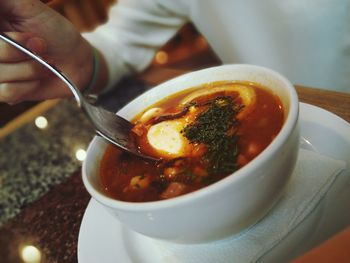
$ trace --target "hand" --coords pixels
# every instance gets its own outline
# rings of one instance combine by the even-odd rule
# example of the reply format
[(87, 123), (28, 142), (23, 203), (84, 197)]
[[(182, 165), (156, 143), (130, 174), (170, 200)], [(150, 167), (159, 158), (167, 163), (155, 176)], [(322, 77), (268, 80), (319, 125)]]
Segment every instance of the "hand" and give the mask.
[(52, 8), (59, 12), (74, 24), (74, 26), (78, 28), (80, 32), (93, 30), (97, 26), (107, 21), (109, 8), (116, 0), (56, 0), (41, 0), (48, 4)]
[[(31, 50), (42, 56), (45, 60), (54, 65), (63, 72), (80, 88), (86, 86), (90, 80), (92, 72), (92, 51), (91, 47), (81, 36), (71, 23), (62, 16), (44, 4), (37, 0), (0, 0), (0, 30), (7, 33), (11, 37)], [(69, 90), (59, 79), (49, 72), (43, 67), (27, 56), (4, 42), (0, 41), (0, 101), (6, 102), (12, 104), (27, 100), (41, 100), (61, 97), (72, 96)]]

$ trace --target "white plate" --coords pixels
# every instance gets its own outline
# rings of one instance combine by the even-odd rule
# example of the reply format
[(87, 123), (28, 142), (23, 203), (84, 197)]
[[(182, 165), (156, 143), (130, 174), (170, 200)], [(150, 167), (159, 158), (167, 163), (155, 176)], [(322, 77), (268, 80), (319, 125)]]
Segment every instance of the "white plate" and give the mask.
[[(339, 175), (328, 193), (313, 212), (290, 234), (277, 246), (262, 258), (260, 262), (285, 262), (301, 254), (315, 246), (350, 224), (350, 214), (344, 211), (350, 211), (350, 177), (350, 124), (337, 116), (320, 108), (307, 104), (301, 103), (300, 113), (301, 119), (301, 136), (306, 140), (302, 147), (334, 158), (344, 160), (348, 167)], [(125, 228), (98, 203), (92, 199), (85, 212), (80, 229), (78, 243), (78, 262), (83, 263), (94, 263), (98, 262), (111, 263), (117, 262), (126, 263), (150, 262), (155, 263), (162, 262), (156, 247), (151, 239), (135, 233)], [(173, 262), (183, 263), (174, 259)]]

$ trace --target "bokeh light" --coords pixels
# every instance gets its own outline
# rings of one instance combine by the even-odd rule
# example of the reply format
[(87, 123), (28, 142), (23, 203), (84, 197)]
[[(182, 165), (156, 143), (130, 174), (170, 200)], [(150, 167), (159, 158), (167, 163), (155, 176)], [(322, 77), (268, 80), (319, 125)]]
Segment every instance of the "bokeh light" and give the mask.
[(40, 263), (41, 261), (41, 253), (39, 249), (32, 245), (27, 245), (23, 247), (20, 252), (20, 255), (22, 259), (25, 263)]
[(168, 54), (164, 51), (158, 51), (155, 56), (155, 59), (158, 64), (164, 64), (168, 62)]
[(39, 129), (43, 129), (47, 128), (48, 124), (48, 122), (46, 118), (42, 116), (38, 116), (35, 120), (35, 124)]
[(77, 149), (79, 150), (76, 150), (75, 154), (76, 158), (80, 161), (84, 161), (86, 157), (86, 150), (82, 149)]

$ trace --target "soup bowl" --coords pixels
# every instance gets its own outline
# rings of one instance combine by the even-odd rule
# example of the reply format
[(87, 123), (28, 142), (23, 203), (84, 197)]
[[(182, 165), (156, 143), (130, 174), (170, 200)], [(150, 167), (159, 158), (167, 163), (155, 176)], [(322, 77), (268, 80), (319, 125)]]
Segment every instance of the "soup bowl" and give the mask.
[(108, 143), (98, 136), (94, 137), (87, 150), (87, 156), (83, 164), (82, 171), (83, 182), (90, 195), (101, 204), (127, 228), (152, 238), (160, 239), (178, 243), (201, 243), (221, 239), (235, 234), (252, 225), (264, 216), (274, 205), (282, 194), (295, 166), (299, 145), (299, 129), (298, 120), (299, 106), (297, 94), (293, 86), (287, 79), (276, 72), (269, 69), (252, 65), (234, 64), (209, 68), (193, 72), (177, 77), (149, 90), (132, 101), (119, 111), (118, 114), (129, 120), (151, 105), (170, 95), (185, 89), (210, 82), (232, 80), (254, 82), (266, 87), (281, 100), (285, 113), (285, 119), (281, 130), (269, 146), (254, 159), (243, 167), (220, 181), (196, 191), (177, 197), (165, 200), (139, 203), (119, 201), (107, 196), (103, 190), (99, 174), (100, 163)]

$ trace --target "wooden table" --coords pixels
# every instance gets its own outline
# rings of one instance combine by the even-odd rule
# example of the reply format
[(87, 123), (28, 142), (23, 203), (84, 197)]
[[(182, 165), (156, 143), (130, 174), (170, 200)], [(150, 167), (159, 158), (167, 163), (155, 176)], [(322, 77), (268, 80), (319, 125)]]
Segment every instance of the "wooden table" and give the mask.
[[(16, 262), (22, 262), (18, 254), (19, 249), (25, 242), (29, 242), (41, 250), (43, 262), (77, 262), (77, 246), (79, 229), (82, 217), (90, 198), (83, 186), (79, 167), (78, 165), (75, 171), (59, 184), (52, 186), (47, 193), (43, 195), (33, 202), (21, 207), (20, 213), (5, 223), (0, 229), (0, 258), (9, 263)], [(350, 122), (350, 94), (321, 90), (297, 86), (297, 91), (301, 101), (321, 107), (332, 112)], [(350, 234), (350, 228), (314, 250), (295, 261), (299, 263), (310, 262), (349, 262), (350, 256)], [(138, 78), (142, 81), (151, 86), (186, 72), (183, 70), (166, 68), (147, 71)], [(5, 139), (15, 132), (26, 128), (26, 122), (30, 122), (35, 115), (28, 117), (26, 121), (19, 117), (22, 125), (10, 124), (17, 128), (11, 130)], [(58, 107), (62, 107), (62, 103), (51, 103), (51, 111)], [(54, 164), (43, 162), (43, 168)], [(66, 119), (61, 122), (62, 127), (70, 119)], [(7, 113), (11, 113), (11, 108), (6, 108)], [(25, 145), (22, 151), (27, 151)], [(61, 164), (57, 165), (55, 169), (59, 168)]]
[(344, 93), (317, 89), (300, 86), (296, 85), (296, 87), (300, 101), (314, 105), (325, 109), (329, 111), (334, 113), (348, 122), (350, 122), (350, 93)]

